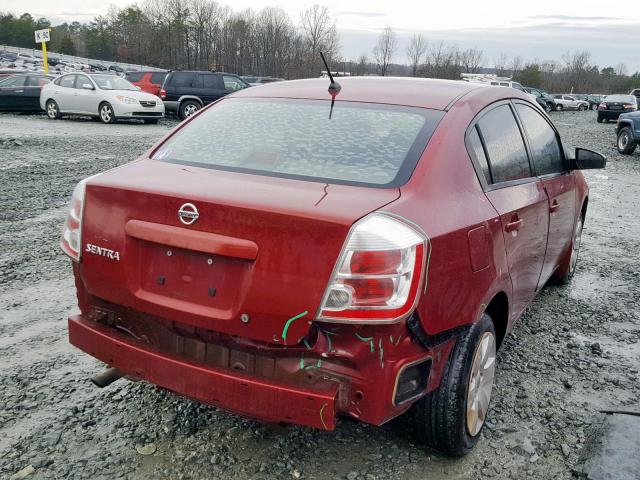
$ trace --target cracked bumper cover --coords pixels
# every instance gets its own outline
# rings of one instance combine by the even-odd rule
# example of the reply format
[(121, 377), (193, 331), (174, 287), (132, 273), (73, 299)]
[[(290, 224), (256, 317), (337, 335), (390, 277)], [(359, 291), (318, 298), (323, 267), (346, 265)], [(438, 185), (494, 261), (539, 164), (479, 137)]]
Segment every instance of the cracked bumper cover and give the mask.
[(123, 335), (115, 333), (109, 328), (86, 319), (79, 314), (68, 318), (69, 336), (71, 344), (128, 375), (142, 379), (177, 393), (231, 412), (269, 422), (288, 422), (333, 431), (336, 421), (336, 401), (339, 386), (335, 385), (322, 390), (300, 388), (243, 376), (234, 372), (230, 373), (145, 348)]

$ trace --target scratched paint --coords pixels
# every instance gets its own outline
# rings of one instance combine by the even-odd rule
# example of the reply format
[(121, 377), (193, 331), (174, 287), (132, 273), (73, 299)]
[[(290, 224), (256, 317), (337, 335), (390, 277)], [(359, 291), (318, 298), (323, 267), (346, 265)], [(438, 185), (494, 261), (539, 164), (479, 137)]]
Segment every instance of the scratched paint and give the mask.
[(368, 342), (370, 345), (370, 351), (373, 353), (375, 350), (375, 345), (373, 337), (363, 337), (358, 334), (359, 333), (355, 333), (355, 336), (360, 340), (364, 342)]

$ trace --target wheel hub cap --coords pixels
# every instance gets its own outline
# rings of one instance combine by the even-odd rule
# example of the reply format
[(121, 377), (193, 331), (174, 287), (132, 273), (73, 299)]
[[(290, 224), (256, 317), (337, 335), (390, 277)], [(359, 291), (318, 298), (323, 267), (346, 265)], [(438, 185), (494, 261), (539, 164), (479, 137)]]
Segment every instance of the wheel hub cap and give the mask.
[(485, 421), (490, 402), (491, 393), (495, 374), (496, 347), (496, 343), (494, 334), (490, 332), (485, 332), (480, 339), (475, 350), (470, 374), (467, 397), (466, 416), (466, 422), (468, 433), (472, 436), (476, 436), (480, 431)]
[(580, 219), (577, 223), (573, 241), (572, 248), (570, 263), (570, 271), (573, 272), (577, 264), (579, 249), (581, 240), (582, 228), (582, 222)]

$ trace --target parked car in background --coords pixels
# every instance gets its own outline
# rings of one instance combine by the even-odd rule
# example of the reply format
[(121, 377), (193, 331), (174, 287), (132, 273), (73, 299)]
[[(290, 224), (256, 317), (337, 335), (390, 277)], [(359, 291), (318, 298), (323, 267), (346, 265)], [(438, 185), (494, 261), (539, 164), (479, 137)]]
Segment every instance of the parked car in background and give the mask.
[(565, 110), (578, 110), (583, 111), (589, 109), (589, 102), (581, 100), (572, 95), (560, 94), (554, 94), (553, 97), (556, 104), (556, 110), (560, 111)]
[(640, 142), (640, 111), (634, 111), (636, 112), (623, 113), (618, 117), (616, 129), (617, 139), (617, 148), (619, 153), (628, 155), (633, 153)]
[(206, 105), (236, 91), (249, 87), (250, 85), (235, 74), (221, 72), (199, 71), (172, 71), (167, 74), (160, 92), (160, 96), (163, 100), (168, 112), (176, 113), (180, 119), (188, 118)]
[(40, 104), (40, 95), (42, 87), (53, 81), (54, 77), (40, 74), (16, 74), (5, 77), (0, 77), (0, 111), (27, 112), (37, 112), (42, 111)]
[(147, 123), (157, 123), (164, 115), (164, 106), (161, 100), (156, 96), (143, 92), (126, 80), (113, 74), (85, 74), (77, 73), (63, 75), (43, 88), (40, 97), (40, 104), (50, 119), (56, 119), (68, 114), (92, 116), (99, 119), (104, 123), (113, 123), (119, 119), (140, 119)]
[(593, 110), (597, 110), (598, 107), (601, 101), (602, 100), (598, 97), (593, 95), (583, 94), (579, 94), (575, 95), (572, 95), (576, 98), (583, 101), (588, 102), (589, 106), (588, 109)]
[(597, 120), (598, 123), (602, 123), (603, 121), (616, 120), (622, 113), (636, 111), (638, 108), (636, 97), (632, 95), (608, 95), (603, 100), (598, 107)]
[(328, 80), (312, 79), (243, 90), (216, 103), (181, 125), (139, 160), (80, 182), (74, 191), (60, 246), (72, 259), (80, 313), (68, 318), (70, 343), (112, 367), (102, 385), (126, 375), (151, 382), (167, 390), (253, 418), (333, 430), (341, 415), (379, 426), (407, 412), (412, 425), (428, 445), (452, 455), (463, 455), (476, 445), (488, 414), (496, 366), (496, 351), (537, 292), (551, 279), (567, 283), (575, 271), (589, 192), (580, 168), (602, 168), (606, 161), (600, 154), (579, 148), (569, 157), (552, 122), (526, 94), (507, 88), (481, 88), (478, 84), (430, 79), (345, 77), (336, 100), (327, 92)]
[(554, 98), (544, 90), (539, 89), (531, 87), (524, 87), (524, 91), (529, 94), (533, 95), (536, 99), (536, 101), (545, 111), (550, 112), (556, 109), (556, 104)]
[(253, 86), (280, 81), (284, 81), (285, 79), (274, 77), (247, 76), (240, 77), (249, 84)]
[(638, 105), (640, 105), (640, 89), (633, 89), (630, 94), (636, 97), (636, 102), (637, 100)]
[(125, 73), (125, 78), (133, 84), (141, 88), (141, 90), (160, 97), (160, 91), (165, 78), (168, 72), (158, 71), (130, 71)]

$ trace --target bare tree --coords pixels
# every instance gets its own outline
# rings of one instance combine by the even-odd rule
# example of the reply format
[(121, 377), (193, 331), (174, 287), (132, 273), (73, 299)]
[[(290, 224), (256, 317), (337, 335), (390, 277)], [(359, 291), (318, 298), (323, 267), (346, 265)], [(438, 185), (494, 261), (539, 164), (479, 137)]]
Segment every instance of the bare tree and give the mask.
[(616, 74), (619, 76), (626, 76), (628, 71), (625, 63), (619, 63), (616, 67)]
[(381, 75), (384, 76), (388, 73), (391, 61), (393, 57), (397, 44), (396, 34), (390, 26), (387, 26), (381, 33), (377, 43), (373, 50), (373, 55)]
[(522, 58), (519, 56), (514, 56), (511, 61), (509, 67), (511, 77), (513, 77), (522, 69), (523, 63)]
[(308, 47), (307, 74), (311, 76), (317, 76), (319, 73), (321, 62), (319, 54), (322, 50), (330, 63), (332, 58), (338, 51), (338, 36), (335, 22), (332, 18), (327, 7), (315, 4), (301, 14), (301, 24), (303, 32), (303, 38)]
[(361, 76), (363, 76), (367, 74), (369, 69), (369, 62), (368, 58), (366, 54), (363, 54), (358, 57), (356, 75)]
[(506, 54), (502, 52), (498, 58), (494, 60), (494, 68), (497, 76), (505, 76), (507, 73), (507, 68), (508, 58)]
[(483, 56), (483, 52), (476, 48), (472, 48), (461, 51), (459, 55), (459, 61), (461, 65), (466, 73), (479, 73), (480, 69), (482, 66)]
[(427, 49), (427, 44), (425, 38), (420, 34), (414, 34), (407, 48), (407, 56), (409, 60), (409, 64), (411, 68), (412, 74), (415, 77), (417, 73), (419, 65), (424, 61), (424, 57), (426, 53)]

